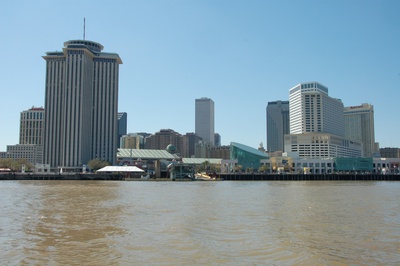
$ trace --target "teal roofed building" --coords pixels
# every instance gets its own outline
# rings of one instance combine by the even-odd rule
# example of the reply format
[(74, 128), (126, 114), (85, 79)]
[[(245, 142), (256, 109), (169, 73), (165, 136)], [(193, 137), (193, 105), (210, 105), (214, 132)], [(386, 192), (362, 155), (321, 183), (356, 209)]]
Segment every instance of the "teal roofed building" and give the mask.
[(373, 169), (373, 158), (334, 158), (335, 165), (335, 169), (338, 171), (370, 171), (370, 173)]
[(258, 169), (260, 166), (260, 160), (263, 159), (267, 159), (269, 158), (267, 154), (257, 149), (241, 144), (233, 142), (231, 142), (230, 145), (230, 159), (233, 160), (237, 160), (237, 164), (242, 166), (243, 171), (244, 170), (249, 168)]

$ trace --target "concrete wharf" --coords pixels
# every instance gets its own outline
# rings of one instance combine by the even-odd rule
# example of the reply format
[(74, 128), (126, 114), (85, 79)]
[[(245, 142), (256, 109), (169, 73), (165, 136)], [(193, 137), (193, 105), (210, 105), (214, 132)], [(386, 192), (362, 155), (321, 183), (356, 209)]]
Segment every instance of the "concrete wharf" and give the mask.
[[(287, 174), (262, 174), (256, 173), (252, 174), (246, 173), (234, 173), (230, 174), (216, 174), (216, 180), (235, 181), (400, 181), (400, 174), (347, 174)], [(71, 173), (55, 174), (51, 173), (47, 174), (23, 173), (2, 173), (0, 176), (0, 180), (105, 180), (124, 181), (126, 176), (125, 174), (91, 173)], [(145, 181), (172, 181), (168, 178), (155, 178), (143, 179), (139, 178), (130, 178), (130, 180)]]

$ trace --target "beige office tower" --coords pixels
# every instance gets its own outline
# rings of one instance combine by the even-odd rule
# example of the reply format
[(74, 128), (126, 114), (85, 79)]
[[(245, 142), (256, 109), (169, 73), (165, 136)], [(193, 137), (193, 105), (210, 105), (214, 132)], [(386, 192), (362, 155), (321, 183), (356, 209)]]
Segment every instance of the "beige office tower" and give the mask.
[(31, 144), (38, 145), (42, 146), (43, 136), (43, 131), (44, 123), (43, 125), (44, 117), (44, 108), (40, 107), (33, 107), (20, 113), (20, 125), (19, 144)]
[(116, 158), (118, 135), (118, 124), (117, 120), (118, 106), (118, 92), (119, 66), (122, 62), (118, 54), (102, 52), (103, 46), (96, 42), (85, 40), (72, 40), (64, 43), (63, 51), (53, 52), (48, 52), (43, 57), (46, 61), (46, 74), (44, 140), (44, 163), (49, 164), (53, 167), (78, 168), (85, 164), (92, 159), (100, 159), (115, 164)]
[(363, 151), (364, 157), (372, 157), (377, 151), (375, 148), (374, 117), (374, 110), (373, 105), (365, 103), (358, 106), (344, 107), (345, 131), (345, 137), (349, 139), (353, 139), (359, 141), (363, 143)]

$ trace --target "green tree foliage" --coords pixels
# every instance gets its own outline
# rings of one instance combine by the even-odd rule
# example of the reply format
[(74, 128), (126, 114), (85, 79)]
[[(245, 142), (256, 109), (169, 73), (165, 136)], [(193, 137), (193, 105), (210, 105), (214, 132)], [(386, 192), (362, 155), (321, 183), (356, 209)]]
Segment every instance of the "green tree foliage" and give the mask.
[(252, 167), (247, 167), (245, 171), (247, 172), (245, 173), (253, 173), (254, 172), (254, 168)]
[(88, 165), (88, 167), (94, 171), (95, 171), (104, 167), (107, 166), (112, 165), (107, 161), (106, 161), (98, 159), (92, 159), (94, 160), (90, 160), (87, 165)]
[(196, 171), (198, 172), (202, 172), (213, 173), (220, 172), (221, 170), (221, 166), (219, 165), (212, 164), (208, 161), (204, 161), (201, 165), (197, 165), (196, 167)]
[(267, 172), (269, 169), (270, 168), (266, 165), (264, 164), (260, 166), (259, 171), (261, 173)]
[(0, 168), (8, 168), (12, 171), (17, 172), (21, 171), (22, 167), (22, 165), (25, 165), (25, 171), (30, 171), (34, 169), (34, 168), (33, 164), (32, 164), (25, 159), (17, 159), (8, 158), (4, 159), (0, 159)]
[(235, 165), (235, 172), (241, 172), (243, 167), (241, 166), (243, 165)]

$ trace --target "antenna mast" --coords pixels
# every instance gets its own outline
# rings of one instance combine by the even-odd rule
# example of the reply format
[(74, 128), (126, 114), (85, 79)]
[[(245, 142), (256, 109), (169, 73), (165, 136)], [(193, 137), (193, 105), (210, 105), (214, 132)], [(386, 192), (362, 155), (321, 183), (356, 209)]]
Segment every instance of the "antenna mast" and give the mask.
[(85, 18), (84, 16), (84, 21), (83, 34), (83, 40), (85, 40)]

